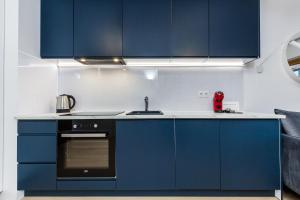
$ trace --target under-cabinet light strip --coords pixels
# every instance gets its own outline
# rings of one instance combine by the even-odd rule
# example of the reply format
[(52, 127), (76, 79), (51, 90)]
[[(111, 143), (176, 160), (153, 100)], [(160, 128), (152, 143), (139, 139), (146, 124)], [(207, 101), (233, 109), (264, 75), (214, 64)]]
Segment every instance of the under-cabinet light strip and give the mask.
[(231, 60), (227, 61), (221, 60), (206, 60), (192, 61), (184, 60), (186, 61), (181, 60), (177, 61), (178, 60), (172, 61), (163, 61), (165, 60), (157, 61), (152, 61), (146, 60), (148, 61), (138, 60), (125, 60), (126, 63), (128, 67), (132, 67), (136, 66), (143, 67), (189, 67), (241, 67), (245, 66), (245, 63), (241, 60)]

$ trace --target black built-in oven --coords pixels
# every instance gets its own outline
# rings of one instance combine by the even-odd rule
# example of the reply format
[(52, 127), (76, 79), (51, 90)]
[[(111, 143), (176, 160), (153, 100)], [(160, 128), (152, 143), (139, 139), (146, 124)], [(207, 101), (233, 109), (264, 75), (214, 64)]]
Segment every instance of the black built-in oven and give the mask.
[(115, 178), (115, 120), (110, 120), (107, 119), (103, 120), (62, 120), (58, 121), (57, 163), (57, 175), (58, 179), (80, 179)]

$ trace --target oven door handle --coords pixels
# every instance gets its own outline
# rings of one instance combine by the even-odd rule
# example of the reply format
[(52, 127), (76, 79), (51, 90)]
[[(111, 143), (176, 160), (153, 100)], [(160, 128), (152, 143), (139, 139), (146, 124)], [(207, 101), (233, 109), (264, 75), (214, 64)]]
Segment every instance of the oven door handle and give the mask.
[(98, 134), (92, 133), (87, 133), (85, 134), (61, 134), (61, 137), (64, 138), (106, 138), (107, 136), (107, 134), (105, 133), (96, 133)]

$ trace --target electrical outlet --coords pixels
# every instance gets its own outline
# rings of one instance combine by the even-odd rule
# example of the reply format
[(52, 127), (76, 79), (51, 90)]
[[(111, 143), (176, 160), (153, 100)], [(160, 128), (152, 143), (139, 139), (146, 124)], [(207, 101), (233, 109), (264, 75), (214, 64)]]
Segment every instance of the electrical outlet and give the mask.
[(229, 109), (237, 111), (241, 110), (240, 109), (240, 107), (239, 102), (233, 102), (235, 101), (229, 102), (224, 101), (223, 104), (223, 108), (224, 110)]
[(205, 90), (201, 91), (198, 92), (200, 98), (208, 98), (209, 96), (209, 91)]

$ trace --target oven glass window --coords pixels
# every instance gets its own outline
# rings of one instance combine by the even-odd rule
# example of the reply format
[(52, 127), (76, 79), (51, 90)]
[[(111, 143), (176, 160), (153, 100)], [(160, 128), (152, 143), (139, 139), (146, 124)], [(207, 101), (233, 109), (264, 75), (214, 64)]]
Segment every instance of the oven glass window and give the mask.
[(109, 139), (83, 138), (72, 138), (67, 140), (64, 144), (64, 154), (65, 152), (64, 161), (64, 168), (67, 169), (109, 169)]

